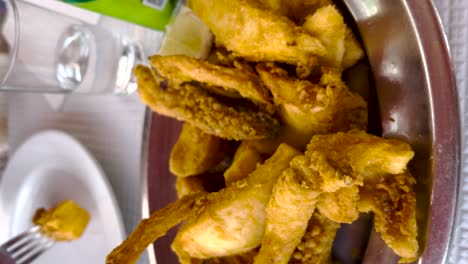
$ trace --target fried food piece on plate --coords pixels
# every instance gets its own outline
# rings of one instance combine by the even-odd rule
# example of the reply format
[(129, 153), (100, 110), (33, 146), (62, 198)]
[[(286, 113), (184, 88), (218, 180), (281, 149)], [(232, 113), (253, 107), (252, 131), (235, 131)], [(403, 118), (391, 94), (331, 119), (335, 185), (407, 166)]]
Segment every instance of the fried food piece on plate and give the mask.
[(253, 263), (254, 256), (257, 254), (257, 250), (252, 250), (241, 254), (224, 257), (218, 258), (214, 258), (206, 260), (203, 261), (202, 264), (246, 264)]
[(166, 234), (168, 230), (175, 226), (204, 206), (205, 194), (201, 193), (185, 196), (161, 209), (152, 213), (149, 218), (142, 220), (135, 229), (123, 243), (117, 247), (107, 256), (106, 261), (107, 264), (120, 264), (124, 263), (128, 264), (135, 263), (143, 251), (152, 243), (160, 237)]
[(365, 183), (361, 190), (359, 205), (360, 212), (374, 212), (374, 224), (376, 231), (380, 233), (383, 239), (390, 248), (398, 255), (402, 257), (400, 263), (412, 262), (416, 260), (418, 255), (417, 227), (416, 220), (416, 202), (415, 193), (411, 187), (416, 182), (412, 175), (408, 172), (395, 175), (386, 174), (380, 179)]
[(204, 186), (203, 180), (199, 177), (195, 176), (191, 176), (189, 177), (177, 177), (175, 185), (178, 198), (182, 198), (184, 196), (195, 193), (202, 192), (207, 192)]
[(360, 60), (364, 58), (365, 54), (363, 49), (361, 45), (354, 34), (349, 27), (346, 27), (345, 32), (345, 51), (343, 55), (342, 65), (342, 69), (346, 69), (352, 66), (358, 62)]
[(333, 0), (257, 0), (272, 10), (281, 15), (286, 16), (297, 23), (302, 24), (307, 16), (316, 12), (319, 8), (324, 6), (333, 4)]
[(322, 65), (341, 69), (343, 57), (345, 52), (345, 31), (346, 26), (344, 22), (344, 18), (342, 16), (334, 6), (330, 5), (328, 6), (322, 7), (313, 14), (307, 17), (305, 22), (302, 26), (306, 32), (320, 40), (327, 50), (327, 54), (321, 58)]
[(333, 192), (342, 187), (348, 187), (352, 185), (357, 185), (362, 186), (365, 180), (376, 178), (386, 174), (400, 174), (406, 171), (408, 162), (413, 158), (414, 153), (409, 145), (405, 142), (395, 139), (386, 139), (365, 133), (366, 132), (354, 130), (346, 133), (341, 132), (328, 135), (317, 135), (313, 137), (306, 150), (306, 155), (323, 162), (323, 166), (321, 166), (322, 173), (328, 173), (329, 177), (324, 178), (327, 180), (321, 182), (321, 188), (328, 192)]
[(273, 113), (273, 108), (272, 99), (268, 91), (263, 85), (259, 79), (254, 73), (236, 68), (228, 67), (212, 64), (206, 61), (182, 55), (163, 56), (155, 55), (149, 59), (154, 70), (161, 76), (169, 80), (172, 85), (179, 85), (188, 82), (197, 82), (203, 84), (203, 87), (209, 90), (222, 95), (230, 97), (238, 98), (242, 97), (248, 99), (268, 112)]
[(301, 25), (305, 32), (319, 39), (327, 50), (326, 54), (322, 57), (322, 63), (327, 63), (324, 65), (338, 67), (342, 69), (347, 69), (365, 56), (364, 52), (360, 44), (348, 26), (344, 24), (343, 17), (333, 5), (331, 0), (258, 0), (263, 4), (277, 13), (288, 17)]
[(275, 104), (279, 106), (278, 112), (282, 120), (286, 124), (284, 140), (288, 143), (298, 148), (303, 149), (310, 140), (313, 135), (331, 133), (341, 131), (347, 131), (353, 129), (365, 129), (367, 126), (367, 103), (358, 94), (351, 92), (341, 80), (340, 73), (330, 69), (324, 69), (324, 73), (319, 84), (315, 84), (305, 80), (300, 80), (289, 77), (285, 71), (278, 67), (272, 64), (259, 64), (256, 68), (260, 77), (264, 83), (270, 90), (274, 97)]
[(206, 133), (189, 123), (184, 123), (178, 139), (171, 151), (169, 163), (170, 172), (179, 177), (184, 177), (196, 175), (206, 172), (220, 162), (223, 158), (223, 146), (224, 140), (218, 137)]
[(239, 56), (251, 61), (277, 61), (307, 68), (317, 65), (317, 56), (322, 56), (327, 53), (320, 41), (304, 32), (302, 28), (295, 25), (291, 20), (267, 8), (257, 1), (241, 0), (189, 0), (188, 5), (197, 15), (210, 29), (214, 35), (216, 44), (224, 46), (228, 50)]
[[(373, 211), (375, 215), (375, 227), (385, 241), (394, 251), (398, 255), (403, 257), (403, 261), (416, 259), (418, 251), (417, 230), (415, 215), (416, 199), (412, 186), (415, 182), (413, 177), (407, 171), (407, 165), (414, 154), (409, 145), (403, 141), (392, 139), (385, 139), (360, 132), (355, 131), (347, 133), (339, 133), (334, 135), (320, 136), (314, 136), (305, 153), (318, 152), (326, 153), (328, 162), (337, 170), (344, 174), (355, 175), (350, 181), (360, 186), (358, 206), (361, 212)], [(344, 187), (340, 176), (327, 182), (327, 189), (334, 189), (338, 186)], [(354, 204), (353, 200), (357, 198), (349, 193), (347, 196), (350, 201), (342, 205), (348, 207), (339, 210), (349, 210), (348, 205)], [(339, 202), (334, 203), (340, 207)], [(327, 213), (333, 213), (329, 209)], [(335, 215), (338, 221), (339, 215)], [(357, 173), (349, 173), (353, 171)]]
[(71, 200), (65, 200), (54, 207), (47, 210), (43, 208), (38, 209), (33, 217), (33, 223), (40, 227), (40, 232), (51, 239), (58, 241), (71, 241), (80, 238), (89, 223), (90, 217), (88, 212), (73, 201)]
[(240, 254), (258, 247), (263, 237), (265, 222), (265, 207), (271, 195), (272, 189), (277, 177), (281, 175), (282, 171), (288, 167), (291, 160), (301, 153), (283, 143), (275, 153), (246, 178), (236, 182), (230, 186), (216, 193), (209, 194), (207, 204), (204, 209), (197, 214), (188, 218), (179, 231), (173, 242), (172, 247), (179, 257), (181, 264), (190, 263), (191, 258), (204, 259)]
[(345, 25), (343, 17), (337, 9), (332, 5), (328, 5), (320, 8), (314, 13), (308, 16), (302, 26), (305, 31), (320, 40), (327, 50), (327, 54), (320, 59), (323, 65), (340, 69), (346, 69), (351, 66), (364, 57), (364, 51), (351, 30)]
[(297, 246), (288, 264), (308, 264), (312, 263), (317, 264), (326, 264), (331, 263), (331, 253), (334, 240), (336, 236), (336, 233), (340, 226), (340, 224), (330, 220), (316, 211), (310, 219), (305, 233), (301, 240), (300, 244)]
[(370, 135), (360, 131), (353, 131), (346, 133), (341, 132), (329, 135), (317, 135), (313, 137), (307, 148), (305, 155), (297, 156), (291, 161), (290, 168), (286, 169), (273, 187), (273, 192), (266, 208), (267, 213), (265, 232), (259, 253), (255, 259), (255, 264), (272, 263), (287, 263), (304, 234), (307, 227), (307, 223), (315, 209), (319, 196), (325, 193), (335, 192), (343, 188), (355, 185), (362, 186), (365, 178), (372, 178), (384, 174), (405, 172), (407, 164), (414, 154), (408, 144), (398, 140), (385, 139)]
[(255, 258), (255, 264), (265, 264), (269, 263), (282, 264), (287, 263), (304, 234), (309, 220), (314, 212), (317, 198), (320, 194), (317, 181), (319, 177), (314, 169), (309, 166), (309, 159), (305, 156), (297, 156), (291, 162), (291, 167), (285, 170), (273, 187), (273, 192), (266, 208), (266, 217), (265, 232), (260, 249), (259, 253)]
[(199, 128), (205, 132), (222, 138), (239, 140), (250, 139), (256, 139), (274, 137), (279, 129), (279, 122), (266, 113), (260, 112), (255, 112), (243, 109), (238, 109), (223, 104), (215, 98), (211, 96), (203, 89), (188, 83), (177, 86), (173, 86), (169, 84), (168, 80), (152, 73), (150, 69), (139, 64), (134, 70), (138, 83), (138, 90), (141, 100), (151, 108), (154, 112), (188, 122), (194, 126)]
[(325, 193), (321, 194), (318, 200), (317, 205), (317, 209), (320, 213), (320, 214), (333, 221), (339, 223), (351, 223), (356, 220), (359, 216), (358, 204), (359, 198), (359, 190), (358, 186), (352, 185), (354, 186), (345, 187), (341, 188), (334, 192)]
[(239, 146), (236, 151), (231, 166), (223, 173), (225, 180), (226, 186), (230, 185), (234, 182), (244, 178), (248, 176), (252, 172), (256, 169), (257, 165), (263, 162), (262, 156), (256, 148), (252, 145), (250, 141), (243, 141)]

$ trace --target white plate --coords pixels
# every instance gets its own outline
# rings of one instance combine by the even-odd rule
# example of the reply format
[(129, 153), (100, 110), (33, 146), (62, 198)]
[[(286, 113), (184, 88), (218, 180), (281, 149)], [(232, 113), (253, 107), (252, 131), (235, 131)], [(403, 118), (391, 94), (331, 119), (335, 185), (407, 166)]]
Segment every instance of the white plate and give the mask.
[(105, 263), (105, 256), (124, 239), (124, 229), (119, 209), (110, 187), (102, 171), (96, 162), (84, 148), (74, 139), (68, 135), (58, 131), (46, 131), (33, 136), (24, 143), (15, 153), (10, 160), (1, 179), (0, 192), (0, 243), (32, 226), (31, 220), (34, 213), (40, 207), (49, 208), (66, 199), (72, 199), (89, 212), (91, 216), (90, 222), (82, 237), (74, 242), (58, 243), (37, 260), (35, 264), (72, 263)]

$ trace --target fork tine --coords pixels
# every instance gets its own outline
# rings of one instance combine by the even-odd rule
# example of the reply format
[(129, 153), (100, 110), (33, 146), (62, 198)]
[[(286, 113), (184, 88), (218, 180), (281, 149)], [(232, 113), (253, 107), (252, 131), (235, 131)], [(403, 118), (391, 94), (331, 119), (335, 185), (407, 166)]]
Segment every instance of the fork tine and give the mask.
[(30, 263), (47, 250), (54, 245), (55, 242), (53, 240), (47, 239), (44, 244), (43, 242), (40, 247), (36, 248), (36, 250), (31, 253), (26, 259), (19, 259), (17, 262), (17, 264), (28, 264)]
[(37, 233), (31, 233), (23, 239), (12, 245), (8, 248), (5, 250), (8, 252), (12, 255), (15, 255), (20, 253), (26, 249), (24, 248), (28, 248), (28, 245), (35, 242), (36, 241), (41, 237), (41, 235)]
[(40, 227), (36, 226), (24, 232), (19, 234), (2, 245), (0, 246), (3, 248), (7, 250), (7, 249), (24, 239), (28, 237), (32, 234), (34, 234), (38, 232), (39, 228)]
[(47, 238), (40, 236), (38, 236), (38, 237), (29, 241), (16, 251), (11, 253), (11, 255), (14, 259), (19, 260), (30, 254), (30, 253), (36, 249), (41, 247), (42, 244), (47, 242), (48, 240)]
[(39, 231), (40, 227), (36, 226), (14, 237), (4, 244), (0, 246), (7, 253), (14, 259), (16, 264), (27, 264), (31, 262), (44, 252), (55, 244), (55, 241), (47, 237), (42, 235)]

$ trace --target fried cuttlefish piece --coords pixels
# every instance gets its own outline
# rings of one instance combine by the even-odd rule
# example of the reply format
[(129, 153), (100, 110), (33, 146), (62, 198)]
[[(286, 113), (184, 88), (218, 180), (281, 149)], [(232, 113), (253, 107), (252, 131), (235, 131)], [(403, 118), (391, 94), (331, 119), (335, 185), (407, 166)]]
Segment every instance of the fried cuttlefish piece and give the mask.
[(319, 8), (316, 12), (308, 16), (307, 17), (302, 27), (306, 32), (320, 40), (327, 50), (327, 54), (321, 58), (322, 65), (324, 65), (340, 69), (346, 69), (353, 65), (358, 61), (364, 57), (364, 51), (351, 30), (345, 25), (343, 17), (337, 9), (332, 5), (328, 5)]
[(188, 5), (197, 15), (210, 29), (215, 37), (215, 42), (237, 55), (251, 61), (277, 61), (307, 68), (316, 65), (317, 61), (317, 57), (326, 54), (326, 50), (320, 41), (304, 32), (302, 28), (297, 26), (289, 19), (267, 8), (257, 1), (241, 0), (189, 0)]
[(206, 196), (204, 193), (197, 193), (185, 196), (161, 209), (152, 213), (149, 218), (142, 220), (135, 229), (122, 244), (117, 247), (107, 256), (106, 261), (107, 264), (120, 264), (124, 263), (128, 264), (135, 263), (141, 254), (148, 246), (160, 237), (166, 234), (168, 230), (175, 226), (188, 217), (205, 206)]
[(222, 138), (239, 140), (248, 139), (256, 139), (272, 137), (276, 135), (279, 128), (279, 122), (268, 114), (261, 112), (257, 112), (241, 109), (225, 105), (214, 97), (209, 95), (207, 91), (193, 84), (187, 83), (176, 86), (171, 85), (167, 80), (155, 74), (148, 68), (139, 64), (134, 71), (138, 84), (138, 91), (141, 99), (152, 110), (160, 114), (175, 118), (182, 121), (186, 121), (205, 132)]
[(321, 194), (318, 200), (317, 205), (317, 209), (320, 213), (320, 214), (333, 221), (339, 223), (351, 223), (359, 217), (358, 202), (360, 197), (359, 194), (359, 188), (356, 184), (352, 186), (346, 187), (341, 188), (334, 192), (325, 193)]
[[(367, 134), (361, 131), (353, 131), (346, 133), (339, 133), (328, 135), (317, 135), (313, 137), (307, 148), (305, 155), (295, 157), (288, 168), (276, 182), (266, 209), (267, 213), (265, 232), (261, 248), (255, 259), (255, 264), (272, 263), (287, 263), (304, 234), (310, 218), (314, 212), (321, 195), (325, 193), (332, 193), (351, 186), (365, 186), (365, 179), (377, 178), (381, 175), (397, 175), (405, 173), (407, 164), (414, 154), (409, 145), (399, 140), (381, 138)], [(408, 203), (399, 203), (400, 207), (393, 207), (394, 212), (386, 212), (383, 207), (381, 211), (387, 217), (403, 213), (408, 216), (406, 220), (394, 223), (414, 222), (414, 216), (405, 213), (412, 209), (414, 213), (415, 200), (408, 200)], [(395, 244), (403, 245), (416, 243), (416, 233), (407, 232), (404, 236), (391, 234)], [(417, 248), (411, 246), (406, 248), (412, 253), (403, 255), (406, 259), (410, 255), (417, 256)], [(411, 186), (407, 181), (404, 185), (410, 196), (415, 194), (411, 191)], [(407, 231), (406, 227), (399, 226), (392, 230), (400, 228)], [(394, 249), (397, 254), (402, 251)], [(389, 180), (395, 184), (394, 180)], [(369, 205), (369, 209), (373, 207)]]
[(169, 170), (175, 175), (179, 177), (186, 177), (200, 174), (205, 172), (220, 162), (223, 158), (223, 146), (224, 140), (216, 136), (205, 133), (200, 129), (188, 123), (184, 123), (178, 139), (171, 151), (169, 162)]
[(322, 65), (344, 69), (348, 68), (364, 57), (364, 52), (360, 44), (357, 40), (353, 33), (345, 23), (343, 17), (333, 5), (332, 0), (312, 0), (308, 1), (298, 0), (258, 0), (268, 8), (281, 15), (286, 16), (300, 25), (306, 33), (320, 40), (327, 52), (319, 58)]
[(337, 231), (340, 226), (340, 224), (330, 220), (319, 213), (315, 211), (309, 222), (305, 233), (295, 250), (288, 264), (307, 264), (311, 263), (318, 264), (324, 264), (331, 263), (331, 253), (333, 244)]
[(65, 200), (56, 206), (48, 210), (44, 209), (45, 208), (38, 209), (33, 217), (33, 223), (40, 227), (40, 232), (51, 239), (58, 241), (70, 241), (78, 239), (84, 232), (90, 220), (90, 216), (88, 212), (73, 201), (71, 200)]
[(322, 7), (313, 14), (307, 17), (305, 22), (302, 26), (306, 32), (319, 39), (326, 48), (327, 50), (327, 54), (321, 58), (322, 65), (324, 65), (336, 68), (341, 68), (343, 58), (345, 51), (345, 38), (346, 26), (344, 22), (344, 18), (342, 16), (334, 6), (331, 5)]
[(227, 187), (233, 183), (246, 177), (252, 172), (256, 169), (257, 165), (263, 162), (263, 158), (261, 154), (255, 146), (248, 141), (243, 141), (239, 146), (236, 151), (231, 165), (224, 173), (225, 182)]
[(256, 68), (264, 84), (269, 88), (273, 95), (275, 104), (279, 107), (278, 113), (286, 126), (283, 137), (284, 141), (298, 148), (303, 149), (314, 134), (323, 134), (354, 129), (365, 129), (367, 126), (367, 104), (362, 97), (355, 93), (351, 92), (348, 88), (342, 81), (339, 72), (329, 69), (325, 69), (319, 84), (315, 84), (309, 81), (296, 79), (288, 76), (287, 72), (280, 68), (272, 64), (259, 64)]
[(203, 87), (216, 93), (230, 97), (248, 99), (269, 113), (273, 112), (273, 108), (272, 99), (267, 89), (263, 85), (259, 79), (254, 73), (236, 68), (228, 67), (212, 64), (206, 61), (182, 55), (162, 56), (158, 55), (150, 56), (150, 61), (153, 68), (159, 75), (167, 79), (174, 85), (179, 85), (188, 82), (197, 82), (203, 84)]
[(288, 167), (291, 160), (301, 153), (283, 143), (275, 153), (246, 178), (237, 182), (218, 192), (209, 194), (207, 204), (204, 209), (195, 215), (189, 217), (179, 231), (173, 242), (172, 247), (179, 257), (181, 264), (190, 263), (191, 259), (205, 259), (240, 254), (258, 247), (263, 237), (265, 221), (265, 208), (271, 194), (276, 178), (280, 176), (282, 171)]
[(308, 16), (316, 12), (320, 8), (324, 6), (333, 4), (333, 0), (283, 0), (257, 0), (261, 3), (275, 12), (281, 15), (285, 16), (289, 18), (297, 23), (302, 24), (306, 18)]
[(415, 180), (409, 172), (395, 175), (385, 175), (376, 181), (365, 183), (360, 192), (359, 209), (363, 212), (374, 212), (374, 222), (375, 230), (380, 233), (386, 244), (398, 255), (402, 257), (400, 263), (412, 262), (416, 260), (418, 251), (416, 214), (416, 200), (414, 192), (411, 185), (415, 184)]

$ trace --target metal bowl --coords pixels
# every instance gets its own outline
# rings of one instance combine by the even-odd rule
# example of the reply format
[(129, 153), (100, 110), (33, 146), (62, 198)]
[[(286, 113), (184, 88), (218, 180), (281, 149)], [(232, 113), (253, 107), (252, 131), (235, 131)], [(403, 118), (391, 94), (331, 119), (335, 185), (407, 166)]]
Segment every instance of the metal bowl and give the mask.
[[(451, 235), (457, 196), (460, 160), (459, 117), (455, 82), (447, 44), (437, 12), (430, 0), (343, 0), (357, 26), (371, 66), (378, 98), (382, 131), (382, 136), (403, 139), (411, 144), (416, 153), (410, 169), (416, 178), (418, 228), (421, 256), (418, 262), (427, 264), (444, 263), (446, 259)], [(168, 159), (171, 148), (178, 136), (180, 124), (176, 121), (148, 112), (146, 126), (145, 141), (142, 158), (143, 162), (143, 217), (147, 217), (150, 212), (160, 208), (177, 198), (173, 189), (175, 177), (171, 176), (168, 169)], [(398, 257), (387, 247), (378, 234), (372, 231), (367, 243), (360, 243), (361, 249), (365, 254), (359, 261), (366, 263), (397, 263)], [(171, 233), (158, 241), (150, 250), (150, 259), (154, 262), (156, 252), (159, 263), (177, 263), (177, 259), (170, 250), (170, 243), (175, 233)], [(363, 233), (363, 229), (354, 229), (354, 231)], [(344, 262), (355, 263), (351, 260)]]

